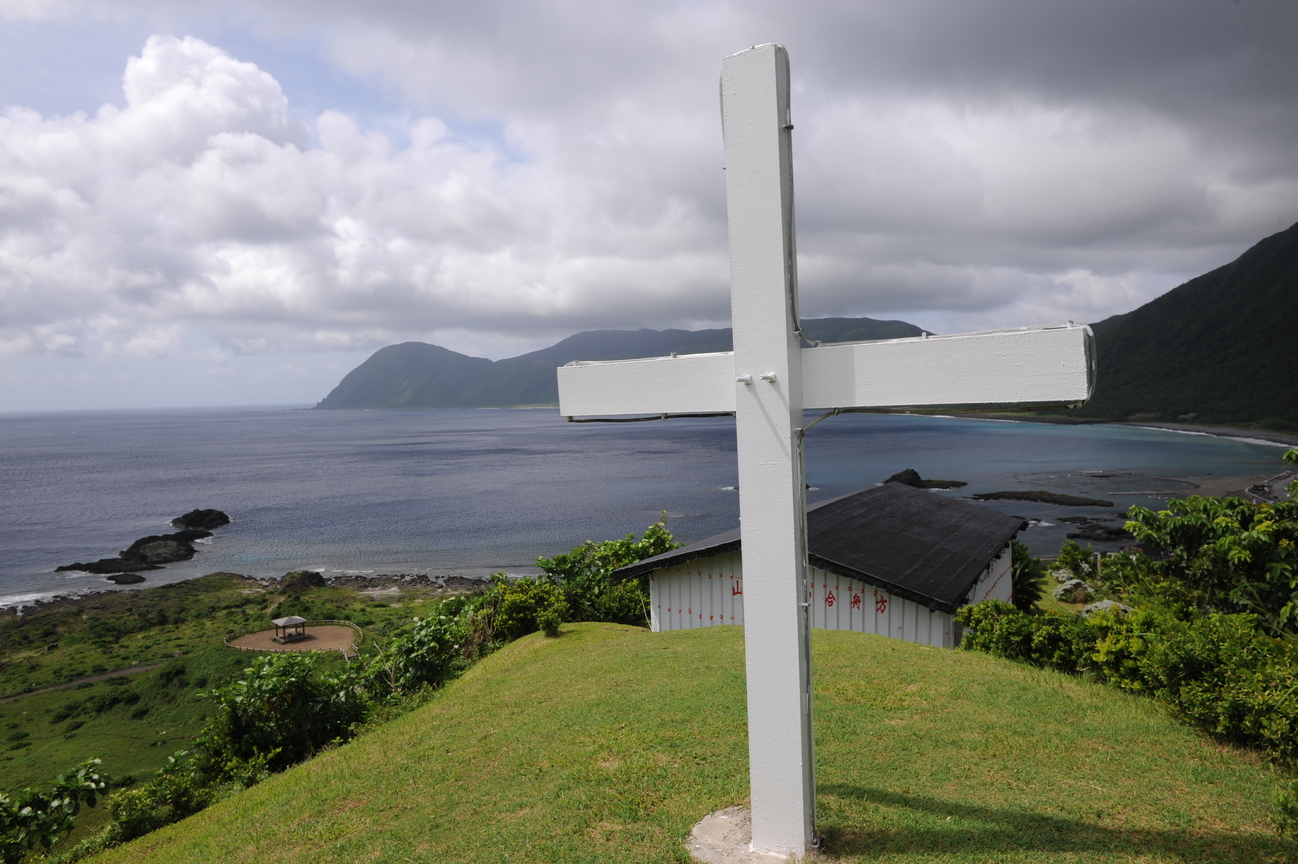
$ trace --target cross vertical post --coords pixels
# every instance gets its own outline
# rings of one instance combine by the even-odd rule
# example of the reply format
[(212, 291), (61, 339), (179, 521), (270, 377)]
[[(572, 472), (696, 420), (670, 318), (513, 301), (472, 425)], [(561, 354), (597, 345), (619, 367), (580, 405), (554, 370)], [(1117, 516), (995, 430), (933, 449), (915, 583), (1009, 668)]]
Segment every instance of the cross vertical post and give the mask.
[(733, 352), (602, 362), (574, 361), (557, 370), (560, 412), (570, 419), (649, 413), (644, 419), (733, 413), (736, 419), (743, 570), (752, 836), (752, 849), (785, 855), (805, 854), (815, 841), (815, 791), (806, 545), (803, 410), (1075, 405), (1091, 398), (1095, 375), (1094, 337), (1089, 328), (1071, 323), (956, 335), (802, 347), (797, 301), (788, 57), (782, 46), (766, 43), (722, 60), (721, 91), (732, 290)]
[(815, 788), (806, 563), (805, 477), (802, 441), (802, 362), (797, 308), (788, 58), (783, 46), (766, 43), (722, 60), (721, 91), (729, 236), (741, 527), (744, 559), (744, 604), (751, 808), (754, 850), (801, 855), (814, 841)]

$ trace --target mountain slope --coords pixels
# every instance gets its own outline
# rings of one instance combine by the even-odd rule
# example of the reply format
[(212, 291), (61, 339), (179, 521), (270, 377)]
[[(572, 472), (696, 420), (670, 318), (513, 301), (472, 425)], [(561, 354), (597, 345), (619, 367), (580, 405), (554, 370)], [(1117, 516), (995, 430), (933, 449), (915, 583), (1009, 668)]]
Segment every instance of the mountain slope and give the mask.
[(1092, 325), (1097, 337), (1097, 388), (1093, 400), (1076, 414), (1112, 420), (1176, 421), (1298, 430), (1298, 228), (1297, 224), (1256, 244), (1233, 262), (1194, 279), (1131, 312)]
[[(732, 350), (732, 333), (730, 328), (697, 331), (644, 329), (636, 331), (599, 330), (579, 333), (543, 350), (499, 361), (475, 358), (423, 343), (410, 342), (384, 347), (352, 371), (316, 407), (322, 409), (388, 409), (499, 407), (556, 404), (558, 397), (555, 368), (573, 360), (611, 360)], [(919, 336), (922, 330), (902, 321), (879, 321), (867, 318), (829, 318), (804, 321), (804, 333), (809, 339), (827, 342), (861, 341)]]
[[(94, 859), (107, 862), (245, 862), (258, 864), (384, 862), (676, 862), (686, 860), (681, 845), (693, 824), (711, 810), (748, 803), (743, 628), (719, 627), (657, 634), (610, 624), (565, 625), (560, 639), (527, 636), (481, 662), (425, 706), (196, 815)], [(1276, 767), (1177, 724), (1159, 704), (1091, 682), (963, 651), (945, 651), (858, 633), (813, 630), (819, 828), (833, 861), (946, 862), (1250, 862), (1286, 860), (1293, 846), (1277, 838), (1268, 821), (1269, 797), (1284, 777)]]

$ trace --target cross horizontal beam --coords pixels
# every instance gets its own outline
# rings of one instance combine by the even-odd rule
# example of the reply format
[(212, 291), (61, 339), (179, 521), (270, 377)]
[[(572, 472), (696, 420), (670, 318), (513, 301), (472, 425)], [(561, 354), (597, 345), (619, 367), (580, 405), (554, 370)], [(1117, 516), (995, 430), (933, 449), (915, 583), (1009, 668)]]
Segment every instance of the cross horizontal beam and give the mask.
[[(1085, 325), (1070, 324), (941, 336), (826, 345), (802, 349), (802, 402), (805, 409), (969, 407), (1007, 405), (1046, 407), (1083, 403), (1092, 396), (1095, 374), (1094, 336)], [(566, 416), (734, 412), (738, 387), (760, 385), (768, 369), (736, 370), (733, 352), (616, 361), (576, 361), (558, 369), (560, 413)]]

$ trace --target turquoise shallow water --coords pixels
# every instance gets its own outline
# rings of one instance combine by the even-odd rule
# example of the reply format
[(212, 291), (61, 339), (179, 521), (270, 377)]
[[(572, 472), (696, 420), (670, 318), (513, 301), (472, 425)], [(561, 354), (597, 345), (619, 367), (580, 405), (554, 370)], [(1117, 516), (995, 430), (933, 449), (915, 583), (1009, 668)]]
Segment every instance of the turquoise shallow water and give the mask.
[[(140, 536), (168, 531), (167, 520), (195, 507), (217, 507), (235, 520), (204, 545), (195, 560), (147, 574), (152, 585), (223, 569), (265, 577), (304, 567), (329, 572), (485, 574), (499, 569), (529, 573), (533, 558), (565, 550), (578, 542), (640, 531), (666, 509), (672, 531), (686, 543), (734, 527), (739, 519), (733, 422), (726, 417), (637, 424), (568, 424), (550, 410), (330, 412), (284, 408), (0, 415), (0, 604), (20, 598), (110, 587), (101, 577), (52, 572), (58, 564), (110, 556)], [(809, 501), (856, 491), (911, 466), (926, 477), (965, 480), (969, 487), (944, 494), (961, 496), (1004, 489), (1045, 489), (1110, 499), (1116, 508), (1062, 508), (1017, 501), (984, 505), (1038, 521), (1023, 537), (1040, 554), (1055, 552), (1070, 526), (1056, 520), (1065, 515), (1097, 515), (1115, 519), (1130, 504), (1155, 505), (1185, 476), (1277, 474), (1284, 448), (1253, 442), (1119, 426), (1069, 426), (897, 415), (843, 415), (818, 424), (807, 436)]]

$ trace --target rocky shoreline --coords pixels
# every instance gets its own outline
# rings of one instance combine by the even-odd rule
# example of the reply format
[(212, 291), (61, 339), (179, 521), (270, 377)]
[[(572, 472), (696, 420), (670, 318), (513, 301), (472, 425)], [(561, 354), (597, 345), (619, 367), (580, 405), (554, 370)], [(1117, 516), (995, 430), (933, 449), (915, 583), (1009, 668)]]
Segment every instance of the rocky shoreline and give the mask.
[(108, 576), (109, 581), (119, 584), (136, 584), (146, 581), (138, 572), (162, 569), (163, 565), (192, 559), (196, 553), (194, 542), (212, 536), (212, 530), (229, 524), (230, 518), (223, 512), (213, 509), (196, 509), (171, 520), (172, 525), (183, 530), (171, 534), (147, 536), (139, 539), (113, 557), (90, 562), (78, 562), (57, 567), (54, 572), (75, 571)]
[(970, 495), (970, 499), (982, 501), (1002, 500), (1025, 501), (1063, 506), (1084, 506), (1115, 507), (1114, 502), (1107, 500), (1051, 492), (1044, 490), (1028, 490), (1024, 491), (1000, 491)]

